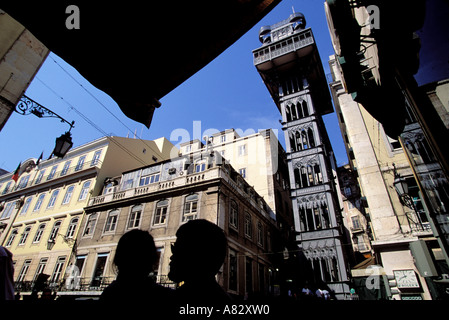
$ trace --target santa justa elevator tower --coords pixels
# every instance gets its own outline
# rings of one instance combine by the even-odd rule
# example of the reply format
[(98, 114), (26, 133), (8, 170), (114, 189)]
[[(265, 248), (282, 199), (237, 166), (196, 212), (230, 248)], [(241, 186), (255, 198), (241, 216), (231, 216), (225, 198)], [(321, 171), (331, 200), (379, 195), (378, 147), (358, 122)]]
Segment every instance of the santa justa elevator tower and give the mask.
[(311, 28), (306, 28), (306, 20), (302, 13), (292, 13), (289, 18), (271, 26), (263, 26), (258, 34), (263, 46), (253, 51), (254, 64), (262, 78), (282, 116), (282, 122), (285, 140), (290, 178), (291, 197), (293, 205), (297, 244), (313, 270), (312, 283), (319, 287), (321, 281), (334, 291), (338, 299), (343, 299), (349, 292), (347, 268), (343, 245), (343, 233), (338, 196), (339, 189), (337, 184), (335, 159), (322, 116), (333, 111), (331, 100), (326, 79)]

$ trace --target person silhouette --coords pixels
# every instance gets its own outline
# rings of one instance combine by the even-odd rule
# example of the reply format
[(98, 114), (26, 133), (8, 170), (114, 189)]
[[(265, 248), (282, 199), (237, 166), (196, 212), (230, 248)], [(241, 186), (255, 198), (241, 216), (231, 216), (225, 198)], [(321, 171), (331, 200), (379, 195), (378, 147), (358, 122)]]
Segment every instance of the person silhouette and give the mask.
[(113, 262), (118, 270), (117, 278), (109, 286), (105, 288), (100, 297), (100, 301), (119, 302), (117, 301), (145, 303), (146, 304), (151, 303), (155, 304), (165, 303), (174, 297), (174, 291), (156, 284), (153, 279), (148, 276), (154, 270), (154, 265), (157, 261), (157, 253), (153, 237), (146, 231), (137, 229), (133, 229), (122, 236), (119, 240)]
[(216, 225), (204, 219), (198, 219), (189, 221), (178, 229), (176, 235), (177, 239), (172, 248), (172, 253), (168, 277), (176, 283), (185, 282), (175, 291), (178, 303), (217, 304), (225, 304), (231, 302), (231, 298), (221, 287), (215, 280), (215, 276), (224, 262), (227, 250), (227, 239), (222, 229)]

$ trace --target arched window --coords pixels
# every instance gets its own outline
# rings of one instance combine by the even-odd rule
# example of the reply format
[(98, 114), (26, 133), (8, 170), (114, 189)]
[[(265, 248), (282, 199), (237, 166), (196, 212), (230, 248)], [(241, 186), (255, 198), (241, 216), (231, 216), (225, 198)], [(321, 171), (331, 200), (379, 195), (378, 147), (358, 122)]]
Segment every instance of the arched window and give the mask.
[(93, 234), (97, 219), (97, 213), (92, 213), (89, 217), (87, 221), (86, 226), (84, 231), (83, 236), (88, 236)]
[(33, 240), (33, 243), (37, 243), (40, 242), (43, 233), (46, 225), (47, 224), (43, 223), (41, 224), (40, 224), (36, 232), (35, 236)]
[(308, 139), (310, 147), (313, 148), (316, 146), (314, 139), (313, 131), (311, 127), (309, 127), (307, 131)]
[(14, 241), (14, 240), (18, 233), (18, 230), (16, 229), (14, 229), (11, 233), (5, 246), (8, 247), (10, 247)]
[(29, 234), (31, 230), (31, 229), (30, 225), (28, 228), (27, 226), (21, 236), (19, 243), (19, 245), (23, 245), (25, 244)]
[(104, 230), (105, 234), (107, 232), (114, 232), (116, 228), (118, 220), (119, 210), (115, 209), (109, 212), (107, 217), (105, 226)]
[(314, 185), (314, 181), (313, 170), (311, 165), (308, 165), (307, 168), (307, 175), (308, 179), (307, 182), (307, 186), (311, 186)]
[(67, 228), (66, 238), (74, 238), (75, 233), (79, 220), (79, 218), (73, 218), (70, 222), (68, 229)]
[(85, 181), (83, 185), (79, 197), (78, 201), (86, 200), (87, 196), (91, 183), (91, 181)]
[(303, 116), (306, 117), (310, 116), (309, 115), (309, 112), (307, 103), (308, 102), (304, 101), (302, 103)]
[(297, 148), (295, 138), (295, 133), (291, 133), (290, 131), (289, 135), (290, 145), (291, 152), (296, 152), (297, 150)]
[(297, 120), (298, 118), (297, 111), (295, 105), (292, 105), (290, 106), (292, 115), (292, 120)]
[(322, 204), (320, 208), (321, 210), (322, 219), (323, 223), (323, 228), (328, 229), (326, 228), (330, 228), (330, 222), (328, 209), (326, 204)]
[(317, 164), (316, 163), (313, 167), (314, 174), (314, 178), (315, 184), (322, 184), (323, 182), (322, 176), (319, 165)]
[(49, 237), (48, 241), (50, 242), (54, 242), (59, 231), (61, 225), (61, 221), (56, 221), (54, 224)]
[(132, 207), (128, 218), (128, 223), (127, 227), (128, 229), (135, 228), (139, 227), (141, 219), (142, 207), (142, 205), (140, 204)]
[(40, 194), (34, 207), (33, 212), (39, 211), (41, 207), (46, 194), (44, 193), (42, 194)]
[(257, 241), (260, 246), (262, 246), (264, 245), (264, 241), (263, 226), (261, 222), (259, 221), (257, 224)]
[(69, 203), (73, 194), (75, 187), (73, 184), (71, 187), (70, 185), (67, 189), (62, 202), (63, 205)]
[(301, 166), (300, 169), (301, 187), (303, 188), (308, 186), (307, 169), (305, 166)]
[(156, 205), (156, 210), (154, 215), (153, 224), (154, 225), (158, 225), (165, 224), (167, 215), (168, 207), (168, 200), (160, 200), (162, 201), (158, 201)]
[(237, 203), (233, 200), (231, 200), (230, 203), (229, 223), (232, 226), (236, 228), (238, 228), (238, 207)]
[(252, 238), (253, 233), (252, 224), (252, 219), (251, 215), (247, 212), (245, 214), (245, 235), (250, 238)]
[(301, 104), (300, 102), (297, 102), (296, 107), (298, 115), (299, 120), (300, 119), (304, 117), (302, 109)]
[(299, 151), (303, 150), (301, 138), (301, 135), (299, 131), (296, 131), (295, 134), (295, 140), (297, 148), (297, 151)]
[(285, 108), (286, 116), (286, 121), (288, 122), (292, 121), (291, 110), (290, 112), (290, 107), (288, 104)]
[(55, 205), (56, 200), (59, 194), (60, 189), (56, 189), (56, 191), (55, 189), (51, 195), (50, 199), (47, 206), (47, 210), (49, 208), (53, 208)]
[(303, 129), (301, 131), (301, 139), (302, 147), (304, 150), (309, 149), (309, 145), (306, 131), (307, 130)]
[(198, 195), (196, 194), (191, 194), (185, 198), (184, 208), (183, 217), (182, 221), (185, 222), (185, 221), (197, 219), (198, 211)]

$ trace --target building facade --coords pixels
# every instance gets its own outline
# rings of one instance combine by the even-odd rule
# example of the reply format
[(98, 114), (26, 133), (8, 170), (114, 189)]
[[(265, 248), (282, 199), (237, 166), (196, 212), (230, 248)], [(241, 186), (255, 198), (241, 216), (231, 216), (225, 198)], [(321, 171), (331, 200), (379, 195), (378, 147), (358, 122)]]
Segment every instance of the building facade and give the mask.
[[(381, 273), (398, 285), (388, 295), (403, 299), (440, 299), (447, 296), (447, 266), (449, 262), (449, 245), (447, 227), (448, 162), (449, 156), (446, 140), (448, 134), (445, 82), (432, 83), (419, 88), (417, 80), (434, 81), (443, 79), (431, 79), (436, 75), (422, 67), (420, 59), (429, 51), (434, 52), (434, 45), (438, 45), (439, 38), (434, 36), (433, 28), (441, 28), (440, 23), (434, 24), (432, 15), (439, 11), (447, 12), (447, 5), (438, 1), (418, 1), (413, 7), (402, 1), (390, 2), (384, 0), (352, 3), (346, 0), (327, 0), (325, 4), (326, 16), (335, 53), (330, 62), (334, 80), (331, 86), (334, 102), (341, 110), (339, 118), (347, 147), (347, 151), (352, 153), (357, 164), (360, 186), (368, 202), (373, 239), (372, 244)], [(425, 63), (446, 63), (438, 55)], [(413, 285), (406, 287), (402, 281), (408, 278)]]
[[(154, 273), (157, 282), (163, 285), (177, 287), (167, 277), (171, 253), (171, 245), (176, 241), (176, 233), (180, 225), (192, 219), (205, 219), (218, 225), (223, 229), (228, 239), (228, 252), (224, 263), (217, 277), (218, 283), (230, 294), (241, 300), (256, 293), (264, 296), (279, 294), (276, 271), (278, 253), (283, 251), (279, 241), (279, 230), (266, 202), (218, 152), (203, 149), (201, 151), (126, 172), (112, 179), (110, 184), (106, 184), (101, 195), (92, 198), (85, 210), (87, 215), (82, 225), (77, 248), (73, 263), (76, 267), (78, 279), (74, 288), (78, 291), (91, 291), (103, 288), (113, 280), (117, 274), (112, 262), (118, 241), (125, 232), (135, 228), (149, 231), (153, 237), (159, 254), (159, 260)], [(191, 145), (199, 142), (192, 141)]]
[[(349, 157), (351, 169), (357, 172), (357, 179), (361, 190), (361, 194), (367, 201), (368, 232), (375, 255), (375, 264), (381, 266), (380, 273), (394, 280), (398, 270), (408, 270), (417, 274), (414, 290), (409, 288), (403, 288), (402, 292), (395, 287), (389, 294), (392, 298), (398, 298), (405, 299), (409, 298), (432, 299), (425, 279), (416, 267), (410, 245), (418, 240), (435, 241), (429, 221), (425, 214), (421, 194), (414, 178), (412, 170), (400, 142), (387, 136), (381, 124), (375, 119), (345, 91), (341, 78), (341, 72), (337, 61), (332, 56), (330, 62), (334, 79), (330, 86), (334, 99), (334, 104), (338, 114), (343, 137)], [(407, 205), (398, 194), (394, 186), (397, 173), (406, 180), (410, 189), (409, 193), (412, 198), (413, 205)], [(358, 270), (352, 276), (363, 277), (369, 276), (370, 272)]]
[(17, 181), (12, 180), (13, 172), (0, 177), (0, 201), (2, 210), (0, 212), (0, 244), (12, 252), (15, 269), (14, 279), (16, 283), (16, 291), (26, 294), (30, 292), (39, 274), (43, 273), (48, 275), (48, 285), (55, 290), (59, 290), (64, 286), (62, 282), (68, 264), (77, 245), (76, 241), (84, 215), (84, 208), (91, 196), (96, 196), (103, 188), (105, 179), (118, 174), (126, 168), (138, 167), (145, 163), (154, 163), (156, 159), (168, 159), (173, 145), (164, 138), (148, 141), (115, 137), (104, 137), (73, 149), (68, 152), (64, 158), (52, 158), (45, 160), (30, 159), (22, 163)]
[(305, 255), (313, 269), (314, 275), (311, 281), (315, 283), (326, 283), (335, 293), (338, 298), (343, 299), (349, 292), (347, 266), (343, 244), (342, 223), (338, 195), (339, 191), (335, 160), (323, 121), (321, 116), (333, 111), (322, 66), (311, 28), (305, 28), (305, 17), (300, 13), (293, 13), (289, 18), (271, 26), (265, 26), (260, 29), (259, 38), (263, 46), (253, 51), (254, 63), (282, 116), (282, 123), (286, 141), (287, 159), (290, 176), (291, 196), (295, 222), (296, 239), (301, 250)]
[(346, 242), (352, 245), (352, 249), (353, 255), (348, 257), (351, 267), (354, 267), (372, 257), (371, 246), (369, 234), (370, 230), (368, 217), (365, 210), (366, 200), (361, 195), (360, 188), (358, 184), (357, 177), (354, 170), (352, 170), (349, 164), (337, 168), (337, 172), (343, 204), (342, 213), (346, 229), (346, 233), (348, 238)]

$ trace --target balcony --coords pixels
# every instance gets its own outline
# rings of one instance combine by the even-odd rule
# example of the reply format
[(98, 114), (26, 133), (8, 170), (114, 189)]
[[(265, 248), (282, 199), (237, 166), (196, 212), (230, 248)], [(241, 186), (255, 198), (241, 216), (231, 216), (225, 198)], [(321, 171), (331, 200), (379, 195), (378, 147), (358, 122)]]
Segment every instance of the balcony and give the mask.
[(314, 39), (310, 28), (299, 33), (295, 33), (294, 35), (271, 44), (268, 46), (264, 46), (260, 48), (253, 51), (253, 62), (258, 70), (264, 70), (269, 69), (263, 65), (266, 61), (271, 61), (277, 58), (300, 50), (313, 44), (314, 43)]
[(218, 166), (198, 173), (194, 173), (186, 175), (180, 175), (173, 179), (161, 181), (143, 186), (136, 187), (99, 196), (91, 198), (89, 202), (89, 206), (93, 206), (126, 199), (153, 193), (157, 192), (164, 189), (182, 187), (206, 181), (223, 177), (224, 173)]

